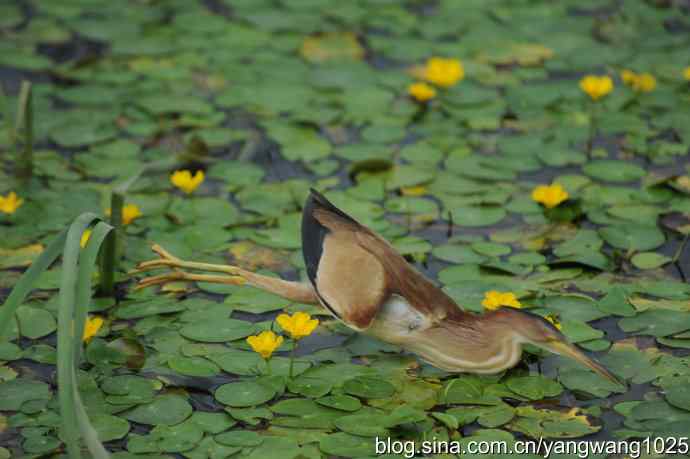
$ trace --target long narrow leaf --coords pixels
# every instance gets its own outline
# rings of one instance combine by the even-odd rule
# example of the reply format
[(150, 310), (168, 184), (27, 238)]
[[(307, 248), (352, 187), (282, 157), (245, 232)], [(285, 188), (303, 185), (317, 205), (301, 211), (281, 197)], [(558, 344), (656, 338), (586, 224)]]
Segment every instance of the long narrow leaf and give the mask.
[(6, 301), (0, 309), (0, 341), (5, 335), (6, 331), (14, 317), (17, 307), (21, 304), (32, 289), (35, 282), (38, 278), (59, 256), (63, 248), (67, 233), (67, 230), (63, 230), (47, 247), (37, 259), (33, 261), (31, 265), (24, 273), (14, 287)]
[(74, 348), (71, 354), (72, 380), (72, 386), (62, 390), (72, 390), (73, 404), (80, 434), (93, 458), (98, 459), (108, 459), (109, 455), (98, 438), (97, 432), (90, 422), (78, 390), (78, 384), (76, 374), (79, 366), (81, 354), (83, 330), (88, 313), (88, 307), (91, 301), (92, 291), (92, 277), (96, 268), (96, 259), (100, 249), (107, 235), (113, 232), (113, 227), (103, 222), (98, 222), (93, 229), (86, 247), (80, 253), (75, 305), (74, 310), (75, 338), (73, 342)]
[(64, 437), (68, 454), (71, 459), (81, 459), (76, 417), (74, 393), (71, 386), (77, 382), (72, 379), (74, 371), (74, 351), (73, 342), (75, 338), (74, 315), (78, 276), (78, 261), (81, 237), (86, 228), (98, 217), (92, 213), (85, 213), (76, 218), (68, 230), (63, 252), (63, 260), (62, 275), (59, 294), (57, 364), (58, 388), (58, 397)]
[(112, 231), (113, 227), (103, 222), (99, 222), (93, 229), (88, 242), (84, 250), (82, 250), (79, 260), (79, 270), (77, 292), (74, 315), (75, 325), (74, 355), (75, 366), (79, 366), (82, 346), (82, 340), (79, 338), (83, 336), (84, 325), (88, 314), (88, 308), (92, 294), (92, 277), (97, 256), (105, 238)]

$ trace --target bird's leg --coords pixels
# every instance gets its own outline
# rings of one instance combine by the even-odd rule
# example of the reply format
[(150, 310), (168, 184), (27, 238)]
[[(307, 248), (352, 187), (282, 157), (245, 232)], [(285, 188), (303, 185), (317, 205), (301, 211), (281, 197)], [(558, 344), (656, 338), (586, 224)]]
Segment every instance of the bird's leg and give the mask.
[[(183, 260), (173, 255), (157, 244), (153, 244), (152, 249), (160, 258), (139, 263), (129, 274), (137, 274), (160, 268), (169, 268), (174, 271), (154, 276), (146, 277), (138, 282), (136, 289), (140, 289), (172, 281), (194, 281), (235, 285), (250, 285), (285, 298), (291, 301), (308, 304), (319, 304), (318, 298), (312, 286), (306, 283), (288, 281), (255, 273), (236, 266), (204, 263)], [(199, 271), (223, 273), (220, 275), (199, 274), (181, 271), (185, 269)]]

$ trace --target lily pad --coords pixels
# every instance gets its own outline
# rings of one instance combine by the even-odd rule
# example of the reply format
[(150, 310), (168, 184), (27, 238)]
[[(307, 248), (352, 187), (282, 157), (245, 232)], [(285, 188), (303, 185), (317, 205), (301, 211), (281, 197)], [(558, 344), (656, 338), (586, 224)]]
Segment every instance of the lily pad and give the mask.
[(241, 381), (221, 385), (215, 392), (215, 397), (219, 402), (232, 407), (248, 407), (260, 405), (272, 399), (276, 394), (276, 390), (266, 383), (247, 381)]

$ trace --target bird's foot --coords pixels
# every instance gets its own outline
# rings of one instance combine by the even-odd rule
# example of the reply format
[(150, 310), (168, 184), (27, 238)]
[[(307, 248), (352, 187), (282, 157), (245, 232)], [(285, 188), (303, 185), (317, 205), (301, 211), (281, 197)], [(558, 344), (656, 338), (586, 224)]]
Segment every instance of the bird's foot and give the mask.
[[(172, 270), (171, 272), (153, 276), (146, 277), (140, 280), (135, 288), (137, 290), (151, 286), (176, 281), (194, 281), (235, 285), (244, 285), (247, 281), (244, 275), (246, 271), (238, 267), (230, 265), (223, 265), (186, 261), (174, 256), (159, 245), (155, 244), (151, 248), (160, 258), (139, 263), (136, 268), (127, 274), (134, 275), (162, 268), (168, 268)], [(183, 269), (199, 271), (216, 272), (222, 273), (226, 275), (217, 275), (199, 274), (183, 271)]]

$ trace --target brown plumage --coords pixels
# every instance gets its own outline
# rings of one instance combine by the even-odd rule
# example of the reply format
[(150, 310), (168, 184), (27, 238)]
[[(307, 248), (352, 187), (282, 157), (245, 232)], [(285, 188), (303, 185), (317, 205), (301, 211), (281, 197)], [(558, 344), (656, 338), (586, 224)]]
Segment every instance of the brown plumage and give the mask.
[(483, 314), (477, 314), (463, 310), (449, 296), (406, 261), (386, 240), (339, 209), (313, 189), (303, 209), (302, 230), (302, 248), (309, 284), (286, 281), (253, 273), (234, 266), (205, 264), (180, 260), (158, 246), (153, 247), (161, 258), (139, 264), (136, 273), (162, 267), (220, 272), (223, 276), (196, 274), (181, 271), (145, 278), (138, 283), (141, 288), (173, 280), (186, 280), (234, 284), (248, 284), (282, 296), (292, 301), (322, 305), (349, 327), (387, 342), (399, 345), (442, 370), (454, 372), (495, 373), (514, 366), (520, 359), (523, 344), (529, 343), (572, 358), (612, 381), (618, 381), (612, 374), (573, 345), (550, 323), (539, 316), (519, 309), (505, 308)]

